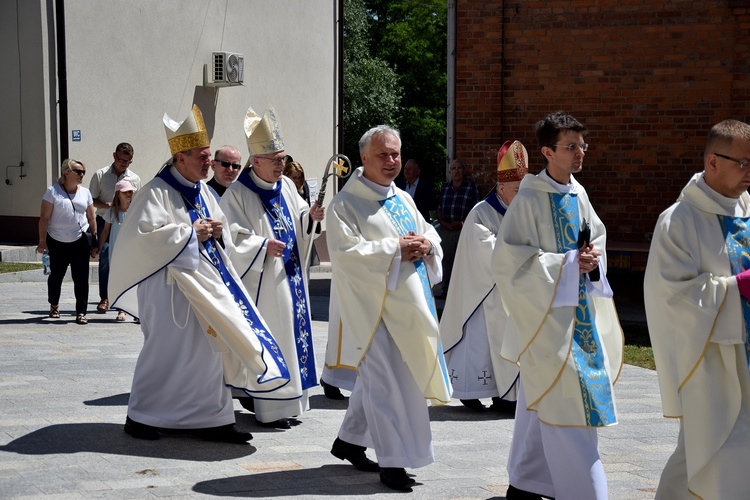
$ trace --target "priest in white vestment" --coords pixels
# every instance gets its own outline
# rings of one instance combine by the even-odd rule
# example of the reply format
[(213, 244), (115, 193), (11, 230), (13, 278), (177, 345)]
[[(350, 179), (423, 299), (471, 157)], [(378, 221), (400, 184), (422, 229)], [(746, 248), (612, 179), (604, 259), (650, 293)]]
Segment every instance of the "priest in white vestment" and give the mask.
[[(441, 250), (437, 233), (423, 218), (409, 195), (394, 185), (394, 180), (401, 170), (400, 137), (396, 129), (382, 125), (366, 131), (359, 144), (363, 164), (331, 202), (328, 212), (327, 239), (332, 268), (332, 282), (338, 301), (342, 327), (330, 330), (326, 360), (327, 367), (357, 370), (358, 375), (341, 428), (331, 451), (337, 458), (350, 460), (359, 470), (380, 471), (380, 481), (392, 489), (409, 490), (415, 482), (404, 469), (423, 467), (434, 462), (427, 399), (438, 405), (450, 401), (451, 393), (438, 330), (438, 324), (431, 287), (441, 279)], [(378, 463), (371, 462), (364, 454), (367, 447), (374, 448)]]
[(646, 313), (660, 387), (665, 418), (680, 418), (680, 430), (676, 450), (666, 463), (655, 498), (665, 500), (694, 498), (713, 499), (731, 499), (750, 498), (748, 467), (750, 463), (750, 384), (748, 327), (750, 323), (750, 209), (750, 124), (727, 119), (715, 125), (709, 133), (704, 156), (704, 171), (693, 176), (683, 190), (677, 202), (661, 214), (654, 231), (644, 283)]
[(518, 365), (502, 358), (500, 354), (507, 317), (491, 271), (491, 258), (504, 215), (517, 192), (521, 181), (528, 171), (528, 153), (520, 141), (506, 141), (498, 153), (497, 182), (495, 189), (468, 214), (459, 239), (450, 286), (440, 323), (440, 331), (453, 390), (453, 397), (461, 400), (463, 405), (476, 410), (484, 410), (481, 398), (492, 398), (493, 411), (514, 413), (519, 373)]
[(235, 250), (230, 257), (244, 284), (272, 332), (288, 364), (291, 377), (289, 387), (293, 391), (278, 391), (254, 397), (253, 405), (256, 419), (261, 425), (278, 428), (287, 428), (300, 422), (293, 418), (309, 410), (308, 389), (318, 385), (314, 358), (307, 269), (309, 262), (313, 240), (320, 232), (320, 222), (324, 217), (324, 208), (314, 203), (312, 209), (299, 194), (293, 181), (282, 174), (286, 163), (286, 153), (280, 126), (273, 108), (269, 107), (261, 117), (250, 107), (246, 114), (244, 125), (250, 156), (250, 163), (222, 196), (220, 204), (229, 221)]
[(547, 167), (539, 174), (526, 176), (502, 223), (492, 261), (493, 274), (500, 290), (504, 307), (509, 316), (501, 352), (503, 357), (519, 364), (521, 376), (512, 443), (508, 461), (509, 487), (506, 498), (607, 499), (607, 484), (598, 449), (597, 428), (617, 424), (613, 386), (621, 371), (623, 338), (606, 277), (606, 230), (588, 199), (586, 191), (572, 175), (582, 170), (587, 145), (584, 141), (585, 127), (573, 116), (555, 111), (536, 123), (536, 137)]
[(290, 375), (280, 350), (244, 288), (228, 257), (233, 250), (228, 224), (216, 200), (208, 191), (204, 182), (211, 164), (210, 145), (200, 110), (195, 105), (187, 119), (178, 124), (165, 115), (164, 122), (173, 159), (135, 197), (118, 236), (118, 251), (113, 254), (109, 284), (109, 297), (114, 298), (113, 307), (140, 318), (145, 342), (136, 364), (129, 402), (125, 431), (136, 438), (154, 440), (164, 433), (185, 433), (211, 440), (239, 443), (246, 443), (252, 436), (234, 429), (234, 409), (229, 386), (240, 388), (252, 394), (264, 394), (288, 387)]

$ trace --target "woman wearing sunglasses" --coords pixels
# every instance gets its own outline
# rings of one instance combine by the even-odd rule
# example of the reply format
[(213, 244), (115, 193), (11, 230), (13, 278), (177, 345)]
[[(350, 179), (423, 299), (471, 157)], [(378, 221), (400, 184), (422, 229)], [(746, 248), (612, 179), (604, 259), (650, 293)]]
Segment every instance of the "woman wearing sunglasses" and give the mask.
[(92, 247), (86, 234), (90, 228), (94, 240), (96, 240), (95, 212), (92, 195), (89, 190), (81, 185), (86, 171), (85, 165), (78, 160), (66, 159), (62, 164), (60, 177), (57, 182), (48, 188), (43, 197), (39, 225), (39, 243), (36, 249), (38, 253), (48, 252), (50, 260), (51, 270), (48, 280), (48, 300), (50, 304), (49, 318), (60, 318), (59, 305), (62, 283), (69, 265), (74, 285), (74, 292), (76, 300), (76, 324), (87, 324), (86, 314), (89, 291), (89, 259), (98, 253), (96, 246)]

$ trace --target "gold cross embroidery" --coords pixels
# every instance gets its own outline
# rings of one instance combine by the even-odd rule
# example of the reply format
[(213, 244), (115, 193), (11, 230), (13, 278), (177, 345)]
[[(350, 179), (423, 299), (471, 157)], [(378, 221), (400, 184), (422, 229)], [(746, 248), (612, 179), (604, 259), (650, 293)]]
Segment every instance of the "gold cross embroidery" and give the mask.
[(333, 164), (336, 174), (339, 176), (345, 175), (349, 171), (349, 167), (344, 163), (343, 159), (337, 159)]

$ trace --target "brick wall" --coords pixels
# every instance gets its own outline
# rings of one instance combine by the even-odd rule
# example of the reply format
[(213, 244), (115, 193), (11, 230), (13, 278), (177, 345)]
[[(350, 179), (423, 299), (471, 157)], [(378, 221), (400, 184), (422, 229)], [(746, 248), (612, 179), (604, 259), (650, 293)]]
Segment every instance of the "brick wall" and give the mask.
[(709, 127), (727, 117), (750, 122), (750, 1), (636, 0), (480, 1), (456, 0), (456, 156), (465, 159), (474, 179), (485, 193), (493, 186), (496, 154), (505, 139), (520, 139), (529, 151), (533, 174), (544, 166), (533, 133), (533, 124), (550, 110), (566, 109), (587, 126), (590, 147), (582, 173), (575, 176), (584, 184), (613, 241), (646, 242), (660, 212), (670, 205), (693, 173), (702, 170), (702, 153)]

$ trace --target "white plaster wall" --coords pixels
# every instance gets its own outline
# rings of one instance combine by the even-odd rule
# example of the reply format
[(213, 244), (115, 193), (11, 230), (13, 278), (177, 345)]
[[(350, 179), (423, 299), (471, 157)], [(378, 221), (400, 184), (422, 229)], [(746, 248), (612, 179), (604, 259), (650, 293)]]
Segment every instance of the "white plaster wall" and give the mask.
[[(214, 148), (224, 144), (236, 145), (247, 159), (246, 140), (242, 126), (248, 105), (260, 112), (272, 103), (281, 122), (288, 153), (303, 164), (307, 176), (320, 178), (328, 158), (335, 152), (336, 61), (335, 44), (335, 0), (65, 0), (69, 121), (69, 130), (81, 130), (82, 142), (71, 142), (69, 133), (70, 156), (84, 162), (90, 172), (109, 164), (116, 144), (129, 141), (136, 151), (132, 168), (147, 182), (170, 155), (161, 119), (165, 112), (178, 122), (186, 117), (194, 101), (201, 107)], [(26, 173), (30, 176), (22, 180), (16, 175), (11, 189), (0, 183), (0, 216), (38, 216), (41, 194), (58, 176), (54, 43), (48, 43), (46, 23), (55, 24), (50, 0), (8, 0), (0, 3), (0, 53), (5, 71), (0, 72), (0, 92), (8, 98), (0, 100), (1, 131), (0, 144), (0, 167), (20, 161), (18, 100), (23, 87)], [(212, 50), (244, 53), (244, 87), (203, 88), (203, 65), (210, 62)], [(16, 2), (20, 7), (23, 57), (31, 62), (21, 68), (22, 83), (19, 87), (16, 33)]]
[[(47, 104), (56, 100), (55, 86), (50, 87), (47, 75), (55, 70), (50, 65), (48, 54), (49, 44), (47, 18), (47, 3), (43, 0), (7, 0), (0, 3), (0, 60), (2, 67), (0, 74), (0, 174), (0, 214), (9, 216), (38, 215), (44, 190), (57, 179), (58, 170), (51, 169), (50, 149), (57, 144), (52, 122), (56, 121), (55, 110)], [(24, 163), (23, 169), (19, 168), (20, 162)]]
[[(335, 149), (334, 90), (336, 61), (334, 50), (335, 22), (333, 0), (128, 0), (103, 2), (96, 0), (66, 0), (68, 59), (69, 128), (82, 130), (82, 142), (71, 143), (71, 156), (81, 159), (91, 168), (109, 165), (116, 144), (123, 141), (132, 143), (136, 152), (132, 169), (149, 180), (169, 156), (162, 120), (164, 112), (177, 121), (185, 119), (194, 101), (201, 108), (214, 146), (235, 144), (247, 159), (247, 147), (242, 125), (248, 105), (260, 112), (270, 103), (275, 107), (281, 123), (287, 149), (314, 177)], [(203, 65), (210, 62), (211, 51), (243, 52), (245, 85), (241, 87), (203, 88)]]

